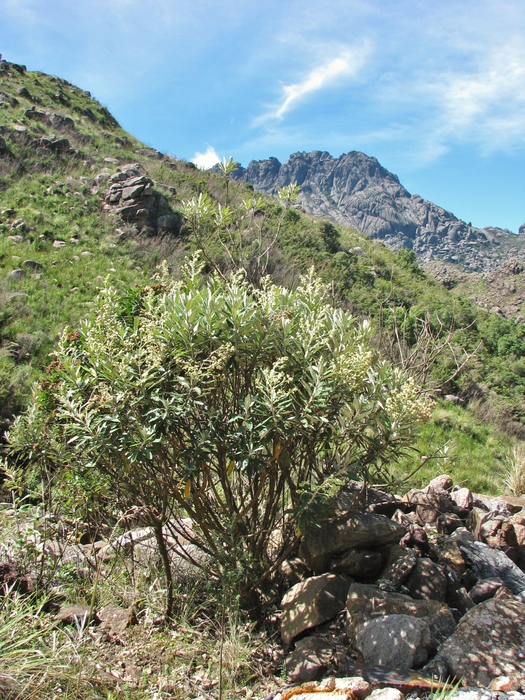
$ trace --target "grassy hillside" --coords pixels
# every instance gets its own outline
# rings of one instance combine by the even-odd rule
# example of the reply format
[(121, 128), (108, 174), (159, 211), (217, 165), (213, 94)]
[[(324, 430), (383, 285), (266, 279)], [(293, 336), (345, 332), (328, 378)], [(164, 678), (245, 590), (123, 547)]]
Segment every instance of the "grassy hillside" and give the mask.
[[(431, 383), (438, 398), (451, 394), (461, 398), (456, 406), (445, 402), (422, 438), (421, 448), (427, 455), (440, 449), (444, 440), (451, 446), (465, 440), (465, 424), (473, 425), (468, 449), (449, 449), (444, 464), (429, 462), (430, 468), (459, 473), (462, 480), (471, 478), (483, 491), (500, 488), (504, 459), (516, 437), (525, 437), (525, 326), (481, 310), (422, 271), (407, 250), (395, 254), (358, 233), (306, 215), (276, 199), (258, 197), (249, 186), (229, 182), (220, 174), (199, 171), (191, 164), (157, 153), (123, 131), (106, 109), (84, 91), (60, 79), (2, 62), (0, 73), (0, 392), (2, 431), (28, 401), (31, 383), (44, 372), (54, 345), (62, 330), (90, 313), (90, 302), (106, 282), (121, 287), (146, 284), (160, 260), (166, 259), (175, 275), (185, 255), (197, 248), (203, 249), (209, 267), (225, 272), (240, 264), (253, 279), (266, 272), (283, 285), (294, 285), (311, 264), (332, 287), (334, 300), (361, 316), (372, 316), (377, 328), (377, 342), (385, 352)], [(184, 211), (189, 222), (169, 231), (124, 220), (105, 205), (111, 178), (128, 164), (138, 164), (165, 208), (182, 222)], [(187, 201), (207, 196), (212, 206), (229, 206), (232, 218), (219, 226), (202, 216), (199, 225), (190, 226)], [(474, 357), (457, 376), (452, 377), (469, 353)], [(430, 362), (433, 347), (443, 345), (441, 354)], [(392, 344), (390, 339), (397, 332), (399, 342)], [(402, 469), (409, 469), (414, 462), (409, 460)]]

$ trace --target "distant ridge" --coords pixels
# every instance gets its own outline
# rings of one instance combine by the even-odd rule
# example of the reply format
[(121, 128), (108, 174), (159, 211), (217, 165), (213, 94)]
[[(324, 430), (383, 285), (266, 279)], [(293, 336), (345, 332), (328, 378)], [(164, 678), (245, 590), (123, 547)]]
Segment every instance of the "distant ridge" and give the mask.
[(330, 218), (341, 224), (352, 226), (374, 239), (378, 239), (393, 251), (403, 247), (414, 250), (420, 263), (429, 263), (435, 260), (457, 264), (467, 271), (485, 271), (494, 269), (509, 259), (525, 260), (525, 238), (521, 229), (519, 237), (508, 230), (496, 228), (478, 229), (457, 218), (451, 213), (416, 194), (410, 194), (399, 181), (398, 177), (382, 166), (377, 159), (360, 152), (352, 151), (337, 158), (324, 151), (294, 153), (283, 165), (274, 156), (266, 160), (251, 161), (247, 168), (239, 167), (232, 177), (250, 183), (261, 192), (275, 194), (280, 187), (295, 181), (301, 186), (300, 205), (307, 213)]

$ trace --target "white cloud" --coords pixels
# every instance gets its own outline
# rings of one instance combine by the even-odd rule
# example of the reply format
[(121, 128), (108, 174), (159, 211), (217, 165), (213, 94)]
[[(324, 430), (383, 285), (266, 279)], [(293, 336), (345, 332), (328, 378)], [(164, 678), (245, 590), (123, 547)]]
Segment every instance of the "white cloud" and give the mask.
[(215, 150), (212, 146), (208, 146), (208, 147), (205, 153), (196, 152), (193, 157), (192, 160), (198, 168), (203, 169), (208, 169), (212, 167), (221, 161)]
[(338, 57), (312, 70), (305, 79), (298, 83), (283, 86), (284, 95), (282, 101), (268, 112), (256, 121), (261, 122), (270, 119), (281, 119), (299, 101), (308, 94), (320, 90), (339, 76), (345, 75), (353, 78), (359, 71), (364, 63), (364, 51), (359, 52), (347, 50)]
[(516, 42), (511, 46), (496, 46), (486, 50), (482, 60), (470, 70), (450, 72), (419, 86), (420, 94), (437, 109), (434, 137), (446, 141), (462, 141), (475, 142), (485, 152), (512, 147), (518, 143), (525, 143), (525, 42)]

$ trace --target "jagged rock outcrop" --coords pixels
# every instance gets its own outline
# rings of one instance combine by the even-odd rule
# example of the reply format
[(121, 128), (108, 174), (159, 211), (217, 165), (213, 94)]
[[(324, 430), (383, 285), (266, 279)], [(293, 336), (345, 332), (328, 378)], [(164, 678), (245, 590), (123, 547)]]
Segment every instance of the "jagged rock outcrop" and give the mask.
[[(510, 232), (499, 229), (478, 229), (458, 219), (451, 213), (416, 194), (410, 194), (400, 183), (398, 177), (387, 170), (374, 158), (354, 150), (335, 159), (328, 152), (314, 151), (310, 153), (294, 153), (283, 165), (274, 157), (260, 161), (252, 161), (246, 169), (239, 167), (232, 177), (252, 184), (255, 189), (265, 193), (276, 194), (279, 188), (295, 181), (301, 186), (299, 203), (307, 213), (330, 218), (341, 224), (354, 227), (372, 238), (380, 240), (393, 251), (403, 247), (415, 250), (420, 262), (424, 263), (436, 259), (460, 264), (467, 270), (487, 270), (493, 268), (508, 258), (508, 242), (516, 243), (517, 237)], [(525, 261), (525, 251), (520, 240), (517, 255)]]
[(153, 232), (160, 230), (172, 232), (179, 230), (181, 223), (180, 218), (172, 212), (164, 196), (155, 191), (153, 182), (138, 163), (123, 165), (110, 179), (110, 185), (105, 194), (105, 200), (104, 211), (116, 214), (126, 222), (135, 224), (139, 229), (149, 228)]

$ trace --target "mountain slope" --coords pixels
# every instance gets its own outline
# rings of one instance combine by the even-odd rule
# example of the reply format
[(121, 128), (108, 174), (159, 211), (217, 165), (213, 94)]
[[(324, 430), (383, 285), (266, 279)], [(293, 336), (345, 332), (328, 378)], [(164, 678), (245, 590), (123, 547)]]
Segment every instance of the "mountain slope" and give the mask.
[[(250, 183), (234, 182), (146, 147), (119, 126), (108, 111), (87, 93), (61, 79), (1, 61), (0, 76), (0, 434), (27, 402), (32, 380), (42, 378), (56, 340), (65, 327), (74, 328), (90, 311), (92, 299), (107, 282), (113, 287), (147, 286), (158, 263), (166, 258), (175, 275), (187, 253), (202, 249), (210, 269), (218, 269), (226, 274), (239, 264), (251, 274), (264, 252), (264, 271), (280, 284), (293, 286), (312, 266), (329, 285), (335, 302), (351, 309), (357, 316), (368, 316), (386, 338), (396, 318), (405, 348), (414, 346), (423, 328), (443, 338), (450, 334), (453, 344), (433, 368), (438, 382), (449, 376), (455, 358), (480, 346), (476, 359), (457, 377), (445, 385), (442, 392), (481, 398), (486, 402), (485, 419), (496, 420), (514, 435), (525, 435), (523, 401), (525, 374), (522, 370), (525, 341), (513, 321), (477, 310), (463, 295), (430, 278), (416, 263), (412, 251), (401, 249), (395, 253), (356, 230), (308, 215), (271, 197), (255, 195)], [(185, 204), (191, 199), (197, 207), (199, 196), (208, 197), (213, 206), (230, 206), (235, 225), (216, 227), (205, 221), (199, 236), (184, 221)], [(496, 459), (492, 436), (484, 428), (478, 441), (488, 455), (481, 488), (490, 488), (490, 472)], [(458, 418), (452, 417), (444, 428), (452, 438), (462, 414), (458, 406)], [(465, 464), (471, 459), (471, 445), (456, 462)]]
[(424, 264), (436, 259), (461, 265), (466, 271), (479, 271), (492, 269), (512, 257), (525, 260), (525, 238), (500, 229), (478, 229), (458, 219), (451, 213), (417, 195), (412, 195), (400, 184), (398, 177), (382, 167), (376, 159), (354, 150), (335, 159), (328, 152), (314, 151), (310, 153), (294, 153), (283, 165), (275, 158), (251, 162), (246, 169), (239, 167), (234, 175), (237, 179), (251, 183), (258, 191), (273, 194), (281, 187), (295, 181), (301, 186), (300, 204), (305, 211), (315, 215), (328, 217), (340, 224), (352, 226), (374, 239), (378, 239), (394, 251), (403, 247), (414, 250), (420, 262)]

